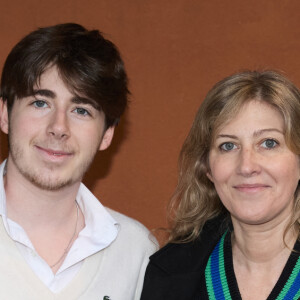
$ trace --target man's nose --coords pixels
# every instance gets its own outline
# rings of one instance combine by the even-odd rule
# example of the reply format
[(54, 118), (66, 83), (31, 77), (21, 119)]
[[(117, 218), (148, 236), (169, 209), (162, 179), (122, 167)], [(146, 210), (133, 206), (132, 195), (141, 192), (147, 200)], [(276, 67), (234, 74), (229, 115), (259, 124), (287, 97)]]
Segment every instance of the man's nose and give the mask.
[(50, 117), (48, 126), (47, 130), (48, 134), (58, 139), (70, 137), (70, 133), (69, 122), (67, 114), (65, 111), (63, 111), (55, 110)]

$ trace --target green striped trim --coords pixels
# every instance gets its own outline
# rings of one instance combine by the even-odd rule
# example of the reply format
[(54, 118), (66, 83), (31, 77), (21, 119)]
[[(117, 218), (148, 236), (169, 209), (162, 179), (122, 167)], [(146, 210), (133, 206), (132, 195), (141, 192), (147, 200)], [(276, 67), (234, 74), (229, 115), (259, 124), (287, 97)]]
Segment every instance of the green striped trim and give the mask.
[(227, 231), (222, 237), (219, 249), (219, 269), (221, 281), (222, 286), (225, 299), (228, 300), (232, 300), (230, 293), (225, 270), (224, 253), (224, 242)]
[[(223, 235), (219, 243), (219, 248), (217, 244), (216, 249), (218, 247), (218, 257), (219, 263), (218, 261), (219, 272), (221, 283), (222, 288), (225, 299), (226, 300), (232, 300), (230, 293), (226, 275), (224, 257), (224, 243), (227, 232), (227, 230)], [(217, 300), (216, 297), (214, 289), (212, 274), (212, 268), (211, 270), (212, 265), (211, 260), (212, 262), (211, 256), (210, 256), (206, 266), (205, 273), (206, 285), (209, 299), (212, 300)]]

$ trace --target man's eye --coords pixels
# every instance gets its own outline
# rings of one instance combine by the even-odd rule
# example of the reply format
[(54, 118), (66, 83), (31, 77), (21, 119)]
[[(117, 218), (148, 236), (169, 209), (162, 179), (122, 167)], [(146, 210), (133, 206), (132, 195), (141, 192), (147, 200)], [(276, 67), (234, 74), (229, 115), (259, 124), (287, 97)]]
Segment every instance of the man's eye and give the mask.
[(37, 108), (44, 108), (48, 106), (46, 102), (41, 100), (37, 100), (33, 102), (33, 105)]
[(224, 143), (220, 145), (220, 149), (223, 151), (230, 151), (237, 148), (235, 144), (230, 142), (225, 142), (227, 143)]
[(86, 109), (82, 108), (77, 108), (73, 111), (80, 115), (90, 115), (90, 114)]
[(278, 144), (278, 142), (273, 139), (266, 139), (262, 144), (263, 147), (269, 149), (275, 148)]

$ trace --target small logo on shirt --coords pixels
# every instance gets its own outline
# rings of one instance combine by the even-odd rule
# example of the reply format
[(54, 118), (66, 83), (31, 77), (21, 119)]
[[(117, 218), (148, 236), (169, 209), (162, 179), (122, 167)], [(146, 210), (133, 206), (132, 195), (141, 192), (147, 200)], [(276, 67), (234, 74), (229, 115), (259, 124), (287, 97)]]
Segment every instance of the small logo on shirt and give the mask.
[(111, 300), (109, 296), (105, 296), (104, 295), (103, 300)]

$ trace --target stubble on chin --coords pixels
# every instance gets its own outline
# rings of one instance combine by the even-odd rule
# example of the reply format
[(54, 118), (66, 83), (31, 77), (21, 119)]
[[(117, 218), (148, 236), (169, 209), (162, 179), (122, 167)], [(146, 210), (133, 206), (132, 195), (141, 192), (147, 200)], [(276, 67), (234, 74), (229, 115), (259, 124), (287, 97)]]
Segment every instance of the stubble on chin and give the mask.
[(77, 182), (81, 181), (84, 175), (90, 166), (97, 152), (96, 151), (90, 156), (82, 162), (74, 172), (67, 177), (63, 178), (58, 175), (54, 174), (57, 167), (51, 163), (43, 162), (43, 166), (40, 168), (34, 168), (34, 162), (31, 166), (29, 159), (25, 157), (25, 151), (18, 144), (13, 142), (13, 138), (9, 137), (9, 157), (12, 161), (21, 175), (34, 185), (39, 188), (43, 190), (52, 191), (56, 191), (71, 185)]
[(13, 163), (16, 167), (20, 174), (25, 178), (31, 183), (37, 187), (43, 190), (51, 191), (55, 191), (71, 185), (73, 181), (71, 178), (68, 180), (64, 180), (59, 178), (55, 178), (53, 172), (54, 167), (46, 166), (45, 164), (45, 171), (39, 171), (35, 169), (33, 165), (29, 165), (29, 163), (24, 160), (24, 154), (23, 150), (15, 145), (10, 145), (10, 154), (9, 159), (11, 159)]

